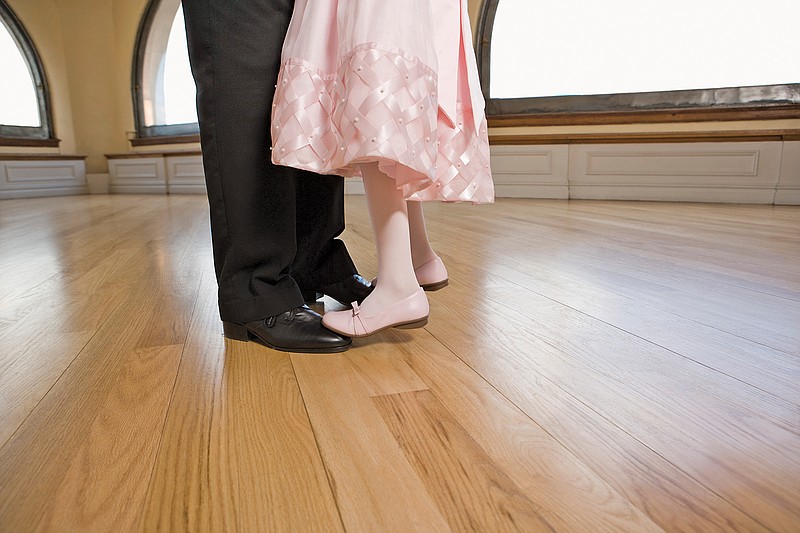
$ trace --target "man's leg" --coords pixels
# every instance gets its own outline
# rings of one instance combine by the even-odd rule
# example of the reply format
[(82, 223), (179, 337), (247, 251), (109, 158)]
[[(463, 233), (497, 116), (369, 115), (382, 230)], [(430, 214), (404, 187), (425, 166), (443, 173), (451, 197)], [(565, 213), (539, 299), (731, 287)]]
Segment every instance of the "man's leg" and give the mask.
[[(337, 238), (345, 229), (344, 214), (344, 179), (337, 176), (315, 175), (300, 178), (297, 183), (297, 237), (298, 249), (292, 271), (292, 275), (304, 292), (317, 290), (343, 280), (356, 274), (356, 269), (343, 242)], [(327, 225), (321, 228), (318, 224), (319, 219), (327, 221)]]
[[(251, 338), (254, 331), (243, 327), (259, 320), (273, 331), (275, 323), (286, 329), (298, 329), (307, 346), (336, 342), (313, 332), (313, 317), (305, 317), (304, 312), (281, 315), (304, 304), (302, 295), (290, 273), (296, 252), (296, 187), (301, 171), (272, 165), (270, 161), (270, 112), (279, 65), (281, 48), (292, 10), (291, 0), (184, 0), (184, 7), (191, 64), (198, 91), (198, 114), (210, 211), (215, 266), (219, 288), (220, 317), (226, 324), (226, 334), (236, 326), (236, 337)], [(339, 222), (316, 219), (315, 224), (322, 230)], [(280, 314), (282, 320), (263, 320)], [(300, 346), (288, 338), (289, 348)]]
[(184, 7), (191, 63), (198, 90), (198, 108), (205, 173), (210, 207), (215, 266), (219, 287), (220, 314), (223, 320), (242, 323), (277, 314), (302, 304), (301, 294), (288, 272), (295, 253), (295, 182), (292, 170), (271, 165), (269, 161), (269, 118), (282, 41), (291, 15), (291, 2), (275, 0), (259, 1), (185, 0)]

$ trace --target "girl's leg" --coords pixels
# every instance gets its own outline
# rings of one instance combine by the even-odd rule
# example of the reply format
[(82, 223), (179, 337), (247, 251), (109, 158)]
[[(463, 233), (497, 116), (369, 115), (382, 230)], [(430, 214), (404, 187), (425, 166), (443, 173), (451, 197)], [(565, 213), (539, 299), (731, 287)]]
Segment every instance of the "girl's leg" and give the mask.
[(367, 336), (390, 327), (409, 328), (421, 327), (428, 321), (429, 305), (424, 292), (418, 284), (412, 262), (407, 205), (401, 191), (397, 189), (395, 180), (382, 173), (376, 163), (361, 166), (368, 208), (376, 242), (378, 265), (378, 276), (381, 281), (361, 305), (354, 305), (353, 311), (332, 311), (323, 315), (323, 325), (340, 334), (355, 337)]
[(432, 248), (428, 239), (421, 202), (407, 202), (410, 233), (412, 262), (418, 284), (428, 291), (438, 290), (448, 285), (448, 275), (447, 270), (443, 262)]
[(407, 207), (409, 224), (412, 262), (415, 269), (434, 260), (438, 257), (436, 253), (432, 248), (428, 239), (425, 221), (423, 212), (422, 203), (417, 201), (409, 201)]
[(419, 288), (414, 272), (411, 248), (409, 214), (406, 202), (395, 181), (379, 170), (377, 163), (362, 164), (363, 180), (369, 213), (373, 228), (377, 250), (379, 286), (361, 303), (361, 308), (367, 316), (373, 315), (394, 303), (416, 292)]

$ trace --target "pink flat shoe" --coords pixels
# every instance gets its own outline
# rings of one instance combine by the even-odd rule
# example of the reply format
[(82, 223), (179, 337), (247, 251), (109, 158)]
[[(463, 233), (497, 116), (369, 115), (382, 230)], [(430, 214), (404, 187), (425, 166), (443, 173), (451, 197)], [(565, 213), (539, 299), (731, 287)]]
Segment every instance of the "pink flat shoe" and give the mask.
[(423, 290), (421, 288), (411, 295), (396, 302), (373, 316), (365, 316), (361, 311), (358, 305), (355, 301), (352, 310), (338, 311), (325, 313), (322, 320), (323, 325), (333, 331), (351, 337), (365, 337), (389, 328), (412, 329), (421, 327), (427, 324), (429, 313), (429, 304)]
[(447, 271), (441, 258), (437, 256), (436, 258), (422, 265), (415, 269), (415, 275), (420, 286), (426, 291), (436, 291), (448, 285), (449, 280)]
[[(416, 280), (423, 290), (428, 291), (436, 291), (448, 285), (449, 281), (447, 270), (441, 258), (437, 256), (436, 258), (426, 263), (415, 269)], [(377, 285), (377, 278), (374, 278), (371, 283), (373, 286)]]

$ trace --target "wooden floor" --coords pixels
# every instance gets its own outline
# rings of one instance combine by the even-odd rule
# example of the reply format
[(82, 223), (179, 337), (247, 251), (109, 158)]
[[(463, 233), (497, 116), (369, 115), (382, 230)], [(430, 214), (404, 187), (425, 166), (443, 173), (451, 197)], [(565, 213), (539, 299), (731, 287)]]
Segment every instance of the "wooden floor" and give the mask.
[[(503, 200), (489, 206), (427, 204), (430, 237), (450, 270), (451, 286), (430, 295), (431, 320), (424, 329), (391, 331), (355, 342), (351, 351), (337, 355), (288, 354), (223, 338), (217, 311), (205, 198), (200, 196), (90, 196), (0, 201), (0, 531), (242, 531), (356, 532), (411, 531), (800, 531), (800, 207)], [(376, 266), (363, 197), (348, 197), (348, 229), (343, 236), (364, 276), (374, 275)]]

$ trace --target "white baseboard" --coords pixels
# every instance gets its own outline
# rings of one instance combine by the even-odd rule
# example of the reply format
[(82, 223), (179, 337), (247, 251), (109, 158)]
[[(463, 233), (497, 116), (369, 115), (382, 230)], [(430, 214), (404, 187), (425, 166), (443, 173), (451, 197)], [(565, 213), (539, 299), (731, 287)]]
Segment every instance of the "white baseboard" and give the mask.
[(788, 141), (783, 143), (784, 147), (782, 156), (781, 165), (780, 178), (777, 185), (774, 203), (780, 205), (800, 205), (800, 141)]
[(565, 199), (569, 198), (569, 189), (567, 185), (526, 184), (515, 183), (511, 184), (502, 181), (503, 175), (498, 176), (494, 176), (495, 182), (495, 193), (498, 198), (527, 198), (550, 199)]
[(596, 144), (509, 146), (492, 146), (492, 166), (497, 197), (560, 198), (611, 200), (630, 200), (769, 204), (774, 203), (797, 204), (797, 191), (800, 187), (800, 142), (763, 142), (661, 143), (619, 144)]
[(775, 196), (775, 189), (707, 187), (665, 186), (643, 185), (638, 186), (616, 185), (596, 185), (588, 186), (576, 185), (570, 187), (570, 198), (585, 200), (614, 200), (647, 201), (692, 202), (720, 203), (772, 204)]
[(88, 187), (57, 187), (35, 188), (25, 189), (27, 188), (5, 189), (0, 189), (0, 199), (15, 199), (24, 198), (47, 197), (78, 195), (82, 195), (89, 194)]
[(800, 188), (783, 188), (776, 191), (774, 201), (774, 205), (800, 205)]
[(0, 198), (14, 198), (37, 197), (88, 194), (88, 187), (86, 177), (85, 164), (84, 160), (70, 159), (60, 160), (50, 158), (46, 160), (9, 160), (3, 161), (0, 155)]

